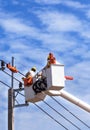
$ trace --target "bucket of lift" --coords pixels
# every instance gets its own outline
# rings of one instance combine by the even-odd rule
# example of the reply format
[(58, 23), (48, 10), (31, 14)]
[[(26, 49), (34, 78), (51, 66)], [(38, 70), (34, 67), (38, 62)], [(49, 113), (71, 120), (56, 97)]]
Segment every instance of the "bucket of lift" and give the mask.
[[(33, 80), (33, 84), (29, 86), (25, 86), (25, 100), (28, 102), (37, 102), (41, 100), (44, 100), (45, 97), (48, 92), (48, 90), (62, 90), (60, 89), (64, 88), (65, 84), (64, 73), (64, 65), (58, 65), (54, 64), (52, 65), (48, 68), (46, 67), (40, 71), (41, 75), (38, 79), (37, 76), (38, 78), (37, 73), (34, 77)], [(42, 92), (45, 91), (45, 93)]]
[(44, 100), (44, 99), (46, 95), (46, 94), (39, 92), (38, 91), (37, 95), (33, 89), (33, 85), (32, 85), (28, 87), (26, 85), (24, 89), (25, 91), (25, 101), (34, 103), (39, 101)]
[(64, 65), (58, 65), (60, 64), (56, 65), (58, 64), (53, 64), (48, 68), (46, 68), (42, 70), (42, 75), (46, 77), (47, 83), (47, 89), (52, 90), (62, 90), (60, 89), (64, 88), (65, 84), (64, 71)]

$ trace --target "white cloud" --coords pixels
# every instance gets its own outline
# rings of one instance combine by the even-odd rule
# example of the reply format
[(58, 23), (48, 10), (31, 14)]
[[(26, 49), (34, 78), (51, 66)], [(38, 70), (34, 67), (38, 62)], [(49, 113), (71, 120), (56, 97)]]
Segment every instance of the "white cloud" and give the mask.
[(88, 39), (86, 38), (90, 39), (90, 33), (89, 26), (89, 22), (85, 20), (82, 20), (78, 17), (71, 13), (64, 13), (56, 11), (52, 11), (52, 12), (48, 10), (48, 12), (46, 9), (45, 13), (40, 11), (37, 14), (37, 15), (40, 19), (46, 31), (50, 33), (53, 33), (53, 35), (56, 34), (54, 35), (65, 32), (66, 33), (74, 32), (78, 34), (78, 35), (84, 39)]
[(83, 4), (79, 1), (66, 0), (62, 2), (64, 3), (62, 4), (66, 4), (65, 5), (70, 7), (79, 9), (83, 9), (89, 7), (85, 4)]
[(62, 2), (62, 0), (52, 0), (54, 1), (50, 0), (49, 1), (47, 0), (36, 0), (34, 1), (38, 3), (51, 4), (58, 4)]
[(90, 32), (89, 28), (90, 24), (87, 23), (89, 22), (85, 23), (85, 26), (87, 27), (83, 27), (83, 28), (82, 32), (80, 32), (82, 37), (86, 39), (89, 39), (90, 41)]
[[(33, 24), (33, 18), (29, 25), (25, 20), (19, 17), (18, 19), (16, 15), (11, 16), (11, 14), (5, 13), (0, 14), (0, 25), (3, 29), (4, 31), (2, 32), (6, 35), (0, 41), (0, 54), (1, 58), (3, 58), (8, 61), (11, 61), (11, 56), (15, 56), (15, 64), (19, 70), (23, 73), (25, 73), (32, 65), (36, 65), (38, 71), (39, 70), (46, 64), (47, 55), (50, 50), (54, 53), (55, 53), (56, 59), (60, 61), (62, 64), (62, 60), (65, 64), (65, 73), (74, 77), (74, 81), (67, 81), (67, 82), (64, 89), (70, 92), (77, 97), (79, 97), (85, 101), (89, 103), (90, 103), (89, 99), (90, 95), (89, 93), (90, 89), (88, 85), (90, 81), (89, 82), (90, 68), (89, 70), (90, 63), (89, 58), (90, 60), (89, 41), (90, 43), (89, 37), (90, 39), (89, 23), (86, 19), (82, 20), (81, 17), (77, 16), (77, 14), (69, 13), (68, 12), (64, 13), (57, 11), (52, 5), (52, 11), (43, 6), (44, 7), (44, 11), (39, 11), (35, 10), (36, 14), (39, 19), (39, 24), (43, 27), (41, 28), (37, 28), (38, 24), (36, 25)], [(15, 111), (15, 128), (18, 130), (18, 129), (29, 130), (30, 128), (35, 130), (40, 129), (44, 129), (44, 125), (46, 130), (47, 129), (60, 129), (54, 121), (52, 124), (52, 120), (48, 118), (45, 114), (41, 114), (41, 110), (40, 113), (30, 102), (30, 107), (23, 109), (25, 108), (17, 108), (21, 111)], [(67, 5), (68, 7), (79, 8), (77, 9), (85, 8), (85, 6), (75, 1), (65, 1), (55, 0), (57, 1), (45, 0), (43, 1), (37, 0), (41, 3), (58, 4), (63, 3), (63, 5)], [(61, 102), (72, 110), (70, 109), (78, 114), (82, 120), (83, 118), (89, 125), (90, 120), (89, 116), (78, 108), (67, 102), (62, 99), (60, 102)], [(7, 77), (0, 72), (1, 75), (1, 79), (10, 84), (11, 83), (11, 79)], [(7, 99), (7, 89), (3, 90), (3, 86), (2, 89), (0, 88), (1, 93), (0, 96), (1, 96)], [(0, 117), (2, 124), (0, 124), (0, 129), (5, 129), (3, 125), (3, 122), (6, 124)], [(7, 103), (6, 101), (4, 102), (0, 102), (2, 103), (0, 106), (3, 110), (2, 105), (6, 107)], [(21, 75), (17, 74), (14, 75), (19, 79), (21, 79)], [(63, 113), (63, 110), (61, 111), (60, 107), (55, 106), (55, 102), (53, 105), (54, 106)], [(71, 32), (75, 32), (78, 36), (72, 35)], [(15, 87), (18, 87), (18, 84), (15, 83)], [(3, 120), (6, 119), (6, 115), (2, 114), (5, 118)], [(69, 114), (68, 119), (71, 119), (71, 116)], [(14, 4), (18, 4), (16, 0), (14, 2)], [(42, 102), (38, 105), (42, 106)], [(80, 40), (80, 39), (84, 39), (85, 40)], [(71, 127), (70, 124), (69, 127)], [(51, 5), (50, 8), (51, 10)], [(7, 46), (8, 43), (8, 48)], [(6, 46), (7, 48), (4, 47)], [(34, 124), (36, 123), (37, 125)]]
[(44, 26), (45, 25), (47, 27), (47, 31), (53, 32), (51, 31), (55, 32), (59, 31), (60, 32), (66, 32), (73, 31), (78, 32), (80, 29), (81, 31), (82, 23), (77, 17), (72, 14), (66, 13), (54, 12), (56, 11), (53, 12), (47, 11), (44, 13), (40, 12), (39, 14), (38, 12), (38, 16), (41, 20)]
[(84, 58), (88, 59), (89, 57), (88, 53), (89, 55), (89, 50), (87, 46), (88, 45), (83, 44), (85, 45), (82, 45), (78, 47), (76, 47), (76, 48), (72, 50), (71, 55), (76, 56), (81, 56), (79, 57)]
[(3, 27), (5, 31), (11, 33), (15, 33), (19, 35), (23, 35), (21, 36), (26, 35), (24, 36), (28, 35), (32, 35), (36, 33), (34, 32), (38, 31), (33, 27), (32, 28), (32, 24), (31, 26), (27, 25), (21, 21), (19, 20), (21, 19), (15, 18), (7, 18), (5, 19), (6, 18), (2, 19), (1, 18), (0, 23), (2, 27), (2, 29)]
[(66, 5), (64, 6), (70, 7), (74, 9), (83, 9), (88, 7), (90, 5), (83, 4), (79, 1), (65, 0), (48, 0), (50, 1), (46, 0), (35, 0), (35, 2), (42, 4), (54, 5), (59, 4)]
[(87, 17), (90, 18), (90, 11), (89, 9), (86, 13)]

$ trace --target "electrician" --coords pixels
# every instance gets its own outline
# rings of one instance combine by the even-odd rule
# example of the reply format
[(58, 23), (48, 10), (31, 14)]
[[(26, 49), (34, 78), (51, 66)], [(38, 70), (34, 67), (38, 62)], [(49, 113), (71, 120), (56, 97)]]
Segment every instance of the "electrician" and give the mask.
[[(47, 58), (47, 64), (45, 68), (48, 67), (46, 68), (50, 67), (51, 64), (61, 64), (57, 61), (56, 60), (56, 59), (52, 53), (49, 53), (48, 57)], [(71, 76), (64, 76), (64, 79), (67, 80), (73, 80), (73, 77)]]
[(24, 81), (24, 86), (28, 86), (28, 87), (33, 84), (33, 77), (35, 76), (36, 72), (36, 67), (32, 67), (30, 71), (28, 71), (25, 75), (25, 79), (23, 76), (22, 80)]
[(48, 57), (47, 58), (47, 63), (46, 67), (50, 67), (51, 64), (56, 64), (56, 59), (52, 53), (49, 53)]

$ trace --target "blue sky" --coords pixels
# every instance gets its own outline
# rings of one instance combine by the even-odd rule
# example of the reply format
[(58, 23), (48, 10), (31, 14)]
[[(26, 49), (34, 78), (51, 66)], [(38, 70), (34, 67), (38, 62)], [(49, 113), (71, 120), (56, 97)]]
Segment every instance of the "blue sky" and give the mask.
[[(7, 62), (11, 61), (11, 57), (14, 56), (15, 58), (15, 64), (20, 71), (24, 73), (28, 70), (33, 66), (36, 66), (38, 71), (44, 67), (46, 63), (46, 59), (49, 52), (53, 52), (59, 62), (65, 65), (65, 75), (72, 75), (75, 79), (72, 81), (66, 81), (65, 90), (71, 93), (77, 97), (90, 104), (90, 85), (89, 87), (90, 81), (90, 44), (90, 0), (32, 0), (34, 1), (28, 0), (0, 0), (0, 58)], [(35, 106), (31, 103), (30, 106), (25, 108), (19, 108), (15, 109), (15, 129), (30, 130), (30, 129), (34, 130), (38, 129), (39, 130), (49, 130), (47, 129), (57, 130), (64, 129), (56, 123), (42, 112)], [(7, 95), (8, 89), (1, 85), (0, 90), (0, 130), (7, 130)], [(90, 124), (90, 114), (89, 114), (71, 103), (65, 100), (60, 97), (57, 97), (57, 100), (61, 102), (68, 108), (77, 115), (84, 121)], [(74, 119), (67, 113), (56, 104), (55, 104), (49, 97), (45, 99), (54, 106), (59, 111), (64, 114), (71, 120), (81, 127), (82, 130), (89, 130)], [(43, 107), (60, 121), (64, 124), (71, 130), (77, 130), (53, 112), (47, 108), (43, 103), (38, 104)], [(0, 73), (0, 80), (4, 81), (10, 85), (10, 78), (1, 72)], [(17, 74), (16, 77), (21, 80), (22, 76)], [(15, 87), (17, 85), (15, 82)]]

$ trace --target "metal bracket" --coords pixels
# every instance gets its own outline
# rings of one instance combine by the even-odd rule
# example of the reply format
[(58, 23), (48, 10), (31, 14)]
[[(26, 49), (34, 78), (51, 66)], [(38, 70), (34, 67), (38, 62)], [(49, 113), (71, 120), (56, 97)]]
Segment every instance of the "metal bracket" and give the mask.
[[(14, 89), (13, 94), (14, 104), (13, 105), (14, 109), (16, 107), (22, 107), (30, 105), (25, 101), (26, 102), (22, 103), (19, 101), (18, 103), (18, 98), (17, 100), (18, 96), (20, 96), (18, 97), (23, 96), (25, 99), (25, 95), (20, 92), (24, 91), (24, 88), (20, 88), (18, 89)], [(20, 103), (19, 104), (19, 102), (20, 102)]]

